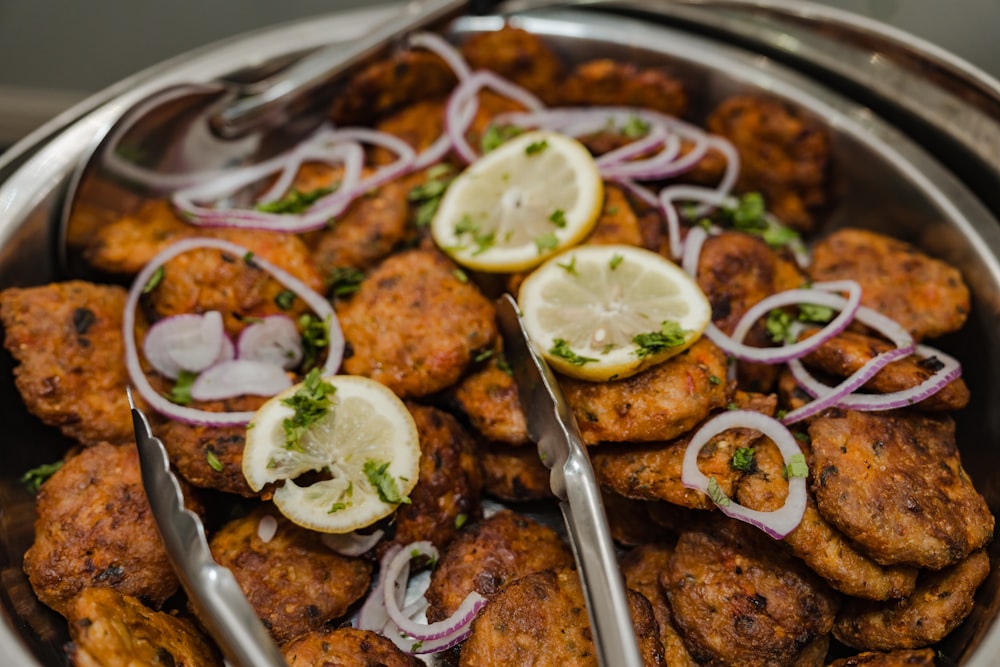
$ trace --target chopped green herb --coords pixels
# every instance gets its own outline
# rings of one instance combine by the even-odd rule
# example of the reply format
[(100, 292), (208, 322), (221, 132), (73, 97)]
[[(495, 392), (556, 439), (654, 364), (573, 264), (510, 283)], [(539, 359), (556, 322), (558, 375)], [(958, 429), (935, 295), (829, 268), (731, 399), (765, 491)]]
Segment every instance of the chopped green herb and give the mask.
[(454, 522), (454, 526), (456, 530), (460, 530), (468, 521), (468, 515), (463, 513), (459, 513), (455, 518)]
[(496, 357), (495, 363), (497, 368), (509, 376), (512, 376), (512, 370), (509, 364), (505, 358), (501, 355)]
[(165, 270), (163, 266), (159, 266), (153, 273), (143, 287), (142, 292), (143, 294), (147, 294), (160, 285), (165, 275)]
[(565, 211), (561, 209), (556, 209), (549, 217), (549, 221), (553, 223), (556, 227), (561, 228), (565, 228), (567, 224), (566, 216), (565, 215)]
[(634, 353), (640, 358), (644, 358), (650, 355), (658, 353), (668, 349), (682, 345), (686, 342), (688, 332), (682, 329), (676, 321), (664, 321), (659, 331), (636, 334), (633, 338), (633, 343), (639, 347)]
[(710, 384), (714, 385), (718, 385), (722, 383), (722, 381), (718, 376), (714, 375), (710, 375), (708, 379)]
[(474, 357), (473, 361), (477, 363), (484, 361), (492, 357), (494, 353), (493, 350), (488, 349), (480, 352)]
[(566, 360), (571, 364), (577, 366), (581, 366), (587, 363), (598, 361), (598, 359), (581, 356), (574, 352), (570, 347), (569, 343), (565, 339), (557, 338), (549, 351), (555, 356)]
[(576, 257), (574, 254), (567, 263), (561, 263), (557, 262), (557, 266), (561, 268), (571, 275), (579, 275), (576, 269)]
[(283, 290), (274, 297), (274, 302), (278, 308), (285, 311), (290, 310), (296, 297), (295, 291), (287, 290)]
[(726, 409), (731, 411), (735, 410), (739, 410), (740, 408), (739, 404), (737, 404), (737, 403), (732, 401), (727, 404)]
[(29, 470), (21, 476), (20, 481), (30, 492), (36, 493), (42, 484), (61, 468), (64, 462), (62, 460), (51, 463), (40, 465)]
[(650, 128), (650, 124), (637, 115), (632, 115), (622, 128), (621, 132), (623, 136), (633, 139), (638, 139), (648, 134)]
[(788, 464), (783, 469), (783, 473), (786, 479), (790, 479), (794, 477), (799, 477), (804, 478), (808, 476), (808, 467), (803, 454), (794, 454), (790, 459)]
[(363, 471), (368, 480), (377, 491), (380, 498), (383, 502), (394, 504), (407, 504), (411, 502), (409, 498), (401, 495), (396, 480), (386, 472), (390, 462), (377, 462), (373, 460), (367, 460), (363, 466)]
[(310, 313), (305, 313), (299, 319), (299, 326), (302, 332), (303, 353), (302, 370), (311, 369), (317, 364), (320, 354), (329, 344), (329, 318), (323, 321)]
[(336, 184), (331, 186), (321, 187), (308, 192), (304, 192), (294, 188), (287, 192), (282, 198), (269, 202), (258, 204), (255, 209), (263, 212), (281, 214), (296, 214), (304, 212), (312, 206), (315, 202), (334, 191), (340, 184)]
[(247, 251), (243, 256), (243, 262), (252, 267), (254, 266), (254, 262), (255, 254), (253, 251)]
[(223, 464), (218, 458), (216, 454), (209, 448), (206, 452), (206, 461), (211, 469), (217, 472), (222, 472), (224, 468)]
[(559, 241), (554, 232), (549, 232), (534, 238), (534, 241), (540, 254), (549, 251), (553, 250), (558, 247)]
[(353, 267), (336, 267), (330, 273), (326, 281), (330, 294), (335, 297), (344, 297), (357, 292), (365, 277), (363, 272)]
[(285, 448), (302, 451), (301, 438), (310, 427), (327, 416), (332, 405), (331, 397), (335, 392), (335, 387), (323, 379), (318, 369), (313, 369), (308, 373), (300, 387), (289, 397), (282, 399), (281, 403), (295, 410), (293, 415), (284, 419), (282, 424), (285, 434)]
[(741, 195), (734, 207), (722, 209), (724, 213), (736, 229), (747, 231), (759, 231), (767, 228), (766, 209), (763, 197), (759, 192), (752, 192)]
[(415, 214), (415, 224), (419, 227), (425, 227), (429, 225), (437, 211), (441, 198), (453, 179), (454, 175), (450, 166), (442, 164), (428, 169), (426, 181), (422, 184), (415, 186), (408, 192), (407, 197), (409, 201), (418, 205)]
[(796, 439), (802, 442), (809, 443), (810, 439), (807, 433), (798, 431), (793, 434)]
[(351, 505), (351, 503), (339, 501), (332, 504), (330, 509), (328, 510), (328, 514), (332, 514), (339, 511), (349, 508)]
[(765, 323), (766, 332), (771, 340), (776, 343), (790, 343), (794, 342), (794, 337), (792, 331), (792, 319), (787, 312), (779, 309), (774, 309), (768, 313)]
[(522, 133), (522, 131), (519, 127), (512, 125), (502, 125), (490, 124), (485, 131), (481, 140), (481, 145), (483, 153), (487, 153), (493, 150), (510, 139)]
[(543, 139), (544, 140), (529, 143), (525, 149), (525, 153), (530, 156), (543, 152), (548, 146), (547, 141)]
[(820, 323), (825, 323), (830, 321), (834, 316), (834, 310), (830, 307), (813, 304), (803, 303), (798, 305), (799, 310), (798, 319), (803, 322)]
[(731, 467), (736, 470), (747, 472), (753, 472), (756, 470), (755, 449), (747, 447), (739, 447), (734, 453), (731, 462)]
[(620, 264), (624, 261), (624, 257), (622, 255), (615, 253), (609, 261), (609, 266), (611, 270), (617, 269)]
[(469, 276), (461, 269), (457, 268), (452, 271), (454, 276), (460, 283), (469, 283)]
[(707, 492), (712, 501), (718, 506), (725, 507), (730, 505), (731, 501), (721, 488), (718, 482), (714, 476), (709, 477)]
[(454, 230), (456, 235), (459, 236), (465, 234), (475, 234), (479, 232), (479, 225), (472, 218), (471, 214), (465, 213), (456, 224)]
[(185, 370), (181, 370), (175, 383), (171, 389), (167, 397), (174, 403), (184, 405), (191, 403), (192, 399), (191, 394), (191, 388), (197, 377), (197, 373)]

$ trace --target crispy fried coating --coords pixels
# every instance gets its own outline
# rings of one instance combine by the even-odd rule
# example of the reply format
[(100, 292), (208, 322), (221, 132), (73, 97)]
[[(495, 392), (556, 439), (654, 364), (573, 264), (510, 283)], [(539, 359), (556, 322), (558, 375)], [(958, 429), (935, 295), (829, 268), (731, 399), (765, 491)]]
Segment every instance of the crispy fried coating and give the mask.
[(419, 478), (417, 484), (409, 494), (411, 503), (400, 505), (395, 514), (395, 531), (391, 540), (382, 543), (382, 548), (392, 544), (407, 545), (418, 540), (429, 540), (441, 551), (452, 541), (466, 522), (476, 521), (481, 515), (480, 499), (482, 488), (482, 476), (479, 464), (475, 457), (475, 442), (454, 416), (434, 407), (407, 404), (417, 426), (421, 451)]
[(508, 510), (502, 510), (464, 529), (444, 553), (432, 575), (425, 596), (428, 602), (427, 618), (430, 623), (445, 619), (456, 611), (468, 593), (474, 590), (490, 599), (509, 582), (535, 571), (571, 566), (573, 562), (573, 556), (568, 546), (554, 530), (527, 517)]
[(65, 615), (69, 600), (83, 589), (90, 587), (110, 587), (159, 608), (177, 589), (178, 583), (152, 516), (142, 484), (137, 450), (134, 445), (116, 445), (98, 443), (69, 458), (59, 470), (41, 486), (37, 498), (34, 542), (24, 555), (24, 569), (34, 590), (42, 602)]
[(959, 625), (972, 610), (975, 592), (988, 575), (990, 567), (989, 558), (985, 551), (977, 551), (955, 565), (936, 572), (922, 571), (913, 594), (904, 600), (883, 603), (854, 599), (847, 600), (838, 614), (833, 630), (834, 636), (846, 645), (863, 650), (887, 650), (920, 648), (928, 646), (942, 639)]
[(556, 101), (556, 88), (553, 84), (562, 78), (564, 68), (562, 62), (538, 35), (506, 24), (501, 30), (487, 31), (473, 35), (461, 45), (460, 50), (472, 69), (486, 69), (491, 70), (527, 89), (537, 95), (544, 101), (550, 104)]
[[(837, 590), (848, 595), (869, 599), (882, 600), (905, 597), (912, 592), (917, 576), (917, 568), (901, 565), (882, 566), (856, 549), (846, 537), (821, 517), (811, 493), (807, 497), (806, 509), (798, 526), (782, 540), (793, 553)], [(783, 474), (784, 462), (779, 449), (768, 439), (762, 438), (755, 443), (752, 467), (739, 481), (735, 497), (740, 504), (759, 511), (775, 511), (783, 505), (787, 496), (788, 484)]]
[(185, 479), (195, 487), (213, 489), (246, 497), (254, 497), (260, 494), (250, 489), (242, 470), (242, 463), (246, 432), (246, 426), (209, 426), (176, 421), (166, 421), (159, 429), (157, 435), (164, 444), (171, 462)]
[(694, 659), (716, 665), (789, 665), (812, 643), (826, 635), (832, 626), (838, 597), (810, 570), (787, 554), (778, 543), (755, 528), (732, 520), (719, 520), (681, 535), (669, 563), (660, 580), (667, 594), (675, 624)]
[(29, 411), (43, 421), (84, 444), (102, 442), (132, 442), (134, 437), (125, 390), (129, 377), (125, 365), (122, 332), (122, 316), (127, 294), (121, 287), (97, 285), (80, 281), (70, 281), (35, 287), (0, 290), (0, 319), (5, 333), (4, 344), (18, 363), (14, 369), (15, 383)]
[(845, 227), (816, 242), (808, 272), (814, 281), (853, 279), (862, 285), (861, 303), (895, 320), (918, 340), (937, 337), (956, 330), (964, 324), (970, 309), (969, 291), (958, 269), (929, 256), (909, 243), (875, 232)]
[(784, 223), (802, 231), (809, 231), (814, 227), (817, 212), (828, 200), (827, 174), (830, 160), (830, 139), (826, 130), (778, 100), (746, 95), (725, 99), (709, 116), (706, 128), (711, 132), (726, 137), (736, 146), (741, 163), (736, 189), (742, 192), (760, 192), (764, 197), (769, 211)]
[(344, 361), (344, 372), (369, 377), (383, 383), (401, 397), (425, 396), (447, 388), (459, 379), (478, 352), (491, 348), (497, 335), (494, 306), (475, 286), (457, 277), (454, 265), (439, 253), (422, 250), (410, 250), (391, 256), (368, 275), (353, 298), (337, 307), (340, 322), (351, 351)]
[(933, 667), (937, 664), (935, 650), (928, 648), (922, 649), (902, 650), (885, 653), (877, 652), (864, 652), (854, 656), (839, 659), (829, 663), (828, 667)]
[[(230, 521), (210, 538), (211, 552), (219, 564), (232, 570), (251, 605), (276, 640), (281, 643), (344, 616), (352, 604), (367, 592), (371, 581), (372, 565), (363, 559), (341, 556), (328, 548), (321, 542), (321, 534), (298, 527), (265, 504), (244, 517)], [(266, 515), (273, 516), (278, 523), (274, 537), (265, 543), (257, 532), (260, 521)]]
[(902, 564), (939, 569), (957, 561), (985, 545), (992, 537), (995, 518), (963, 469), (955, 440), (955, 424), (950, 418), (902, 412), (872, 413), (850, 411), (820, 417), (808, 425), (815, 462), (810, 471), (810, 480), (820, 514), (880, 564)]
[(178, 667), (202, 667), (223, 666), (223, 661), (219, 652), (190, 620), (164, 612), (157, 612), (146, 607), (139, 600), (108, 588), (86, 588), (69, 601), (67, 611), (71, 640), (68, 650), (70, 661), (76, 667), (133, 667), (137, 665), (158, 665)]
[(607, 442), (641, 442), (669, 440), (687, 432), (713, 410), (725, 406), (728, 401), (726, 382), (726, 358), (724, 353), (707, 338), (703, 337), (688, 349), (664, 362), (623, 380), (603, 382), (590, 382), (564, 377), (560, 377), (560, 385), (576, 417), (584, 442), (588, 444)]
[(674, 537), (673, 531), (652, 520), (651, 509), (657, 503), (625, 497), (605, 487), (601, 489), (601, 497), (606, 515), (609, 519), (609, 528), (613, 539), (619, 545), (633, 547)]
[(627, 587), (643, 595), (650, 603), (658, 625), (660, 639), (664, 650), (665, 664), (674, 667), (694, 667), (698, 664), (691, 655), (674, 625), (666, 595), (660, 584), (661, 573), (667, 570), (673, 553), (673, 547), (665, 543), (650, 543), (636, 547), (621, 558), (621, 569)]
[[(627, 498), (646, 500), (661, 500), (690, 509), (714, 509), (714, 504), (706, 494), (684, 486), (681, 481), (683, 460), (693, 432), (685, 436), (668, 442), (642, 443), (595, 447), (590, 451), (595, 473), (600, 484)], [(720, 488), (727, 496), (731, 496), (741, 473), (732, 467), (731, 462), (737, 449), (751, 447), (761, 437), (758, 432), (748, 429), (732, 429), (711, 438), (698, 454), (698, 466), (702, 472), (715, 478)], [(738, 406), (759, 411), (765, 414), (773, 414), (775, 403), (773, 399), (761, 402), (743, 393), (736, 396)]]
[(517, 446), (530, 443), (525, 417), (520, 405), (518, 389), (501, 356), (494, 354), (488, 362), (464, 376), (453, 389), (451, 396), (476, 431), (489, 441)]
[(93, 230), (83, 249), (83, 256), (90, 265), (102, 271), (113, 274), (132, 275), (136, 273), (158, 253), (174, 242), (209, 231), (200, 229), (185, 222), (176, 212), (168, 199), (146, 201), (132, 213), (128, 213)]
[[(473, 622), (471, 633), (462, 647), (459, 666), (554, 665), (599, 665), (579, 576), (572, 568), (536, 572), (517, 579), (504, 588), (484, 608)], [(657, 624), (648, 600), (634, 591), (626, 591), (643, 665), (665, 665), (661, 643), (657, 635)]]
[(287, 271), (315, 290), (322, 291), (323, 283), (310, 257), (309, 250), (303, 241), (295, 235), (267, 231), (227, 229), (217, 231), (215, 235), (246, 248), (251, 255), (240, 257), (212, 248), (200, 248), (180, 255), (164, 264), (163, 279), (144, 296), (143, 303), (154, 320), (180, 314), (207, 312), (215, 309), (222, 313), (227, 334), (236, 336), (249, 321), (270, 315), (283, 314), (294, 317), (310, 311), (298, 297), (286, 311), (280, 304), (280, 296), (289, 289), (273, 278), (269, 272), (254, 264), (253, 258), (258, 256)]
[(659, 68), (641, 68), (633, 64), (606, 59), (600, 59), (581, 63), (569, 74), (559, 90), (564, 105), (604, 105), (625, 106), (650, 109), (674, 116), (682, 116), (687, 106), (687, 95), (682, 83)]
[(504, 443), (486, 442), (479, 445), (478, 454), (483, 476), (485, 493), (502, 501), (519, 502), (548, 499), (553, 497), (550, 485), (550, 472), (541, 461), (536, 446), (514, 447)]
[(641, 219), (637, 215), (624, 191), (618, 186), (611, 184), (605, 184), (605, 198), (602, 210), (597, 222), (586, 242), (593, 244), (622, 244), (648, 247), (653, 250), (658, 247), (659, 243), (658, 239), (652, 242), (656, 245), (647, 246)]
[(402, 651), (390, 640), (374, 632), (351, 627), (331, 628), (327, 627), (310, 632), (295, 638), (282, 647), (282, 654), (289, 667), (419, 667), (424, 664), (415, 657)]
[[(845, 331), (822, 345), (814, 351), (803, 357), (802, 361), (806, 366), (840, 378), (845, 378), (858, 370), (877, 355), (893, 349), (893, 346), (877, 338), (849, 331)], [(879, 393), (887, 393), (901, 391), (915, 386), (931, 378), (941, 363), (934, 357), (924, 357), (914, 354), (889, 364), (864, 385), (865, 389)], [(921, 410), (940, 411), (951, 411), (961, 409), (968, 404), (970, 397), (969, 389), (963, 379), (959, 377), (946, 385), (939, 391), (916, 403)]]

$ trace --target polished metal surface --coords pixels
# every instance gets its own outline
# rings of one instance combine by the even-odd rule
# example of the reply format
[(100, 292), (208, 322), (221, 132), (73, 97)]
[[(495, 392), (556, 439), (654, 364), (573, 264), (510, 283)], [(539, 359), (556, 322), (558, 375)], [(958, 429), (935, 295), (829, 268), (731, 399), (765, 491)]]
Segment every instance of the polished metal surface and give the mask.
[[(972, 293), (972, 311), (965, 329), (941, 344), (961, 360), (972, 395), (971, 405), (955, 417), (963, 463), (995, 513), (1000, 513), (1000, 411), (1000, 267), (1000, 204), (987, 193), (1000, 193), (1000, 180), (994, 170), (956, 167), (974, 148), (948, 124), (935, 126), (906, 110), (912, 101), (883, 108), (864, 86), (843, 86), (844, 76), (826, 72), (820, 58), (799, 70), (778, 52), (712, 30), (714, 11), (706, 7), (680, 21), (645, 12), (626, 17), (607, 9), (551, 10), (513, 16), (509, 21), (545, 36), (562, 53), (582, 59), (603, 56), (662, 66), (683, 80), (691, 92), (690, 119), (698, 121), (724, 97), (741, 92), (764, 92), (802, 110), (829, 130), (832, 140), (831, 194), (834, 201), (824, 216), (822, 232), (849, 224), (892, 233), (962, 268)], [(263, 32), (195, 52), (132, 77), (45, 126), (0, 158), (0, 287), (41, 284), (61, 278), (56, 261), (59, 203), (76, 162), (119, 114), (154, 91), (181, 82), (209, 82), (228, 77), (245, 81), (247, 70), (264, 78), (275, 66), (332, 41), (355, 38), (391, 16), (392, 6), (338, 14)], [(32, 538), (33, 499), (16, 481), (26, 469), (60, 458), (68, 444), (25, 412), (13, 382), (13, 361), (0, 352), (0, 400), (4, 406), (5, 437), (0, 456), (0, 567), (2, 574), (0, 644), (7, 665), (31, 667), (64, 665), (65, 622), (37, 601), (21, 571), (21, 558)], [(993, 666), (1000, 651), (1000, 543), (991, 545), (992, 574), (979, 592), (972, 614), (940, 647), (943, 659), (960, 666)], [(500, 17), (479, 17), (457, 21), (450, 33), (456, 37), (499, 26)], [(872, 51), (844, 41), (831, 61), (859, 63)], [(961, 94), (947, 96), (957, 118), (986, 116), (972, 97), (967, 110)], [(774, 28), (775, 41), (811, 45), (791, 29)], [(740, 23), (722, 11), (717, 24)], [(988, 159), (987, 155), (965, 160), (972, 168)], [(966, 83), (955, 80), (945, 90), (960, 90)], [(927, 80), (949, 80), (944, 69)]]
[(508, 293), (497, 301), (497, 317), (504, 344), (504, 354), (516, 382), (530, 437), (536, 443), (541, 460), (550, 470), (550, 484), (553, 494), (558, 498), (581, 579), (599, 661), (603, 667), (638, 667), (643, 664), (635, 637), (625, 586), (619, 567), (598, 484), (574, 417), (551, 370), (534, 348), (521, 320), (516, 302)]
[(172, 565), (197, 615), (230, 663), (237, 667), (288, 667), (279, 648), (249, 602), (232, 572), (214, 561), (202, 521), (193, 511), (186, 508), (180, 484), (171, 469), (165, 446), (151, 431), (147, 418), (135, 405), (130, 391), (128, 395), (139, 458), (142, 479), (152, 513)]

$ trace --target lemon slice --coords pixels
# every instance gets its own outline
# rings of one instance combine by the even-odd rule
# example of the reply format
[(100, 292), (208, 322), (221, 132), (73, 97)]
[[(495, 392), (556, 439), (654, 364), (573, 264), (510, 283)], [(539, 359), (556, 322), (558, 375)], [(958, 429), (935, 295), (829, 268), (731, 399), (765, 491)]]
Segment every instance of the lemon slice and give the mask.
[(527, 277), (520, 287), (518, 302), (529, 336), (552, 367), (568, 376), (594, 381), (625, 378), (680, 353), (695, 342), (710, 322), (712, 309), (706, 297), (692, 278), (679, 267), (661, 255), (638, 247), (623, 245), (582, 245), (551, 258)]
[(435, 242), (459, 264), (483, 272), (515, 272), (532, 268), (559, 251), (582, 241), (596, 224), (603, 203), (603, 182), (593, 158), (587, 149), (577, 140), (555, 132), (535, 131), (516, 136), (475, 161), (453, 181), (446, 191), (432, 220), (431, 232)]
[(316, 373), (307, 377), (305, 381), (273, 397), (257, 410), (248, 427), (243, 457), (243, 472), (251, 488), (257, 491), (272, 483), (283, 483), (274, 491), (273, 502), (283, 514), (296, 524), (321, 532), (346, 533), (367, 526), (392, 513), (412, 489), (418, 480), (420, 451), (418, 434), (413, 418), (401, 400), (387, 387), (369, 378), (341, 375), (321, 377)]

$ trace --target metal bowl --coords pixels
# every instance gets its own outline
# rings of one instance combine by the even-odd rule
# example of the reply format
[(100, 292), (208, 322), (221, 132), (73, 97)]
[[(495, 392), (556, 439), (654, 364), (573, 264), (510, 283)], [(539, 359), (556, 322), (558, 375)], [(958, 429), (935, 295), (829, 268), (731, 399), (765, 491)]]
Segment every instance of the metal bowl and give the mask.
[[(972, 313), (964, 330), (939, 343), (962, 361), (973, 402), (956, 417), (962, 461), (995, 514), (1000, 510), (1000, 409), (1000, 183), (999, 116), (990, 116), (991, 104), (1000, 108), (1000, 85), (965, 64), (905, 35), (806, 3), (795, 3), (795, 12), (776, 0), (769, 2), (618, 3), (515, 14), (509, 20), (544, 37), (567, 58), (613, 57), (646, 64), (665, 64), (686, 83), (691, 96), (691, 119), (698, 120), (725, 97), (743, 91), (762, 91), (787, 101), (828, 128), (832, 137), (832, 206), (822, 222), (824, 232), (848, 224), (890, 233), (962, 268), (973, 295)], [(329, 15), (265, 30), (190, 53), (130, 78), (71, 109), (11, 149), (0, 161), (0, 288), (41, 284), (61, 279), (57, 258), (59, 204), (81, 155), (121, 113), (135, 101), (166, 85), (231, 77), (254, 79), (312, 47), (357, 35), (389, 16), (391, 6)], [(0, 398), (6, 435), (0, 445), (0, 648), (6, 665), (64, 665), (65, 622), (37, 601), (21, 569), (22, 556), (32, 540), (33, 498), (17, 481), (26, 469), (60, 458), (68, 442), (27, 414), (12, 381), (13, 359), (0, 353)], [(938, 648), (957, 665), (993, 666), (1000, 653), (1000, 543), (991, 546), (992, 573), (979, 592), (973, 614)], [(462, 18), (450, 27), (455, 36), (498, 28), (502, 17)], [(921, 105), (891, 92), (921, 90)], [(885, 72), (893, 72), (893, 87), (885, 87)]]

